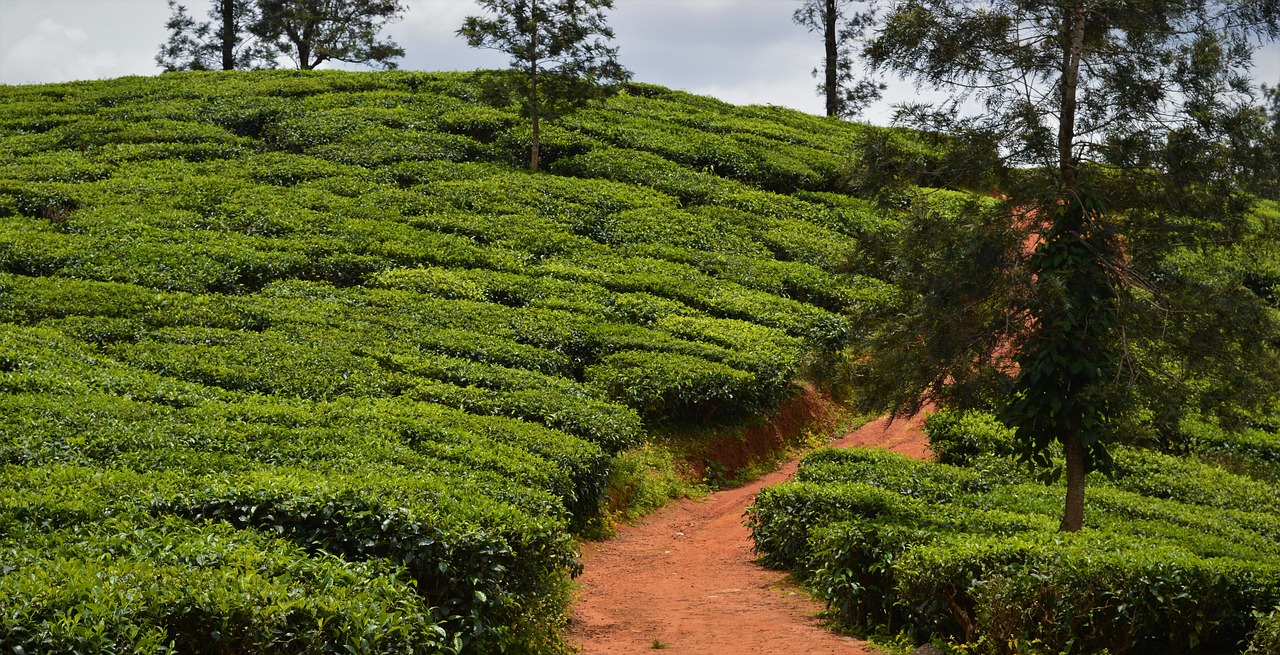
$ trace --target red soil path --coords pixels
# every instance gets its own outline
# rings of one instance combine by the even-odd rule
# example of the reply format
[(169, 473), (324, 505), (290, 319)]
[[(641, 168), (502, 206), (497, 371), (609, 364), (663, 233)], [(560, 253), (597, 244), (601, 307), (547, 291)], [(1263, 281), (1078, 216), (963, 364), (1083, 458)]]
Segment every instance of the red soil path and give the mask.
[[(793, 460), (744, 487), (717, 492), (704, 499), (679, 501), (651, 515), (639, 526), (621, 526), (615, 539), (584, 545), (580, 593), (570, 622), (571, 640), (580, 646), (582, 655), (635, 654), (661, 651), (673, 655), (705, 654), (726, 655), (806, 653), (813, 655), (871, 655), (875, 652), (864, 642), (825, 630), (816, 617), (823, 604), (812, 599), (785, 574), (762, 567), (755, 562), (749, 531), (744, 522), (744, 512), (761, 489), (788, 480), (798, 466)], [(922, 417), (892, 422), (877, 420), (833, 442), (835, 447), (878, 446), (923, 459), (931, 456), (921, 429)]]

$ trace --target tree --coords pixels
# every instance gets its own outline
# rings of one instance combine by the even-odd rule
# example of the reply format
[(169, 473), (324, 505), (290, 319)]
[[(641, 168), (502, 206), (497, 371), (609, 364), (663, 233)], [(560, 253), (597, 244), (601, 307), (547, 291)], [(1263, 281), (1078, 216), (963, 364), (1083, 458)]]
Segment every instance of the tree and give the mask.
[[(974, 206), (978, 219), (956, 231), (961, 245), (907, 244), (881, 265), (899, 269), (888, 276), (903, 282), (906, 319), (883, 329), (870, 340), (869, 351), (878, 356), (867, 372), (897, 413), (913, 413), (926, 399), (946, 403), (987, 402), (997, 405), (1022, 444), (1024, 460), (1049, 469), (1053, 442), (1061, 443), (1068, 486), (1061, 530), (1076, 531), (1083, 523), (1085, 473), (1111, 464), (1106, 446), (1141, 413), (1164, 435), (1173, 429), (1183, 409), (1236, 415), (1275, 396), (1280, 378), (1276, 350), (1280, 329), (1264, 288), (1247, 278), (1249, 248), (1274, 246), (1275, 234), (1251, 215), (1254, 199), (1245, 192), (1252, 170), (1239, 145), (1257, 124), (1247, 71), (1256, 44), (1280, 36), (1280, 3), (1276, 0), (968, 0), (900, 0), (880, 17), (862, 52), (875, 69), (914, 78), (919, 85), (953, 93), (943, 103), (903, 106), (898, 117), (911, 124), (996, 142), (1013, 170), (998, 214), (1014, 218), (1003, 222)], [(938, 222), (928, 211), (919, 210), (907, 233)], [(923, 254), (939, 265), (932, 271), (910, 260)]]
[(540, 119), (546, 113), (577, 107), (611, 89), (613, 85), (629, 79), (630, 75), (617, 60), (617, 48), (608, 44), (614, 37), (614, 31), (607, 26), (604, 11), (613, 8), (613, 0), (477, 0), (486, 16), (468, 16), (457, 33), (473, 47), (499, 50), (510, 55), (512, 68), (519, 73), (520, 87), (519, 91), (524, 111), (530, 117), (532, 130), (530, 168), (535, 172), (539, 169)]
[(328, 60), (381, 66), (389, 69), (397, 67), (392, 60), (404, 56), (404, 50), (390, 39), (380, 40), (379, 33), (385, 25), (399, 19), (405, 9), (398, 0), (257, 0), (262, 16), (252, 27), (253, 33), (289, 56), (301, 70), (311, 70)]
[(1265, 84), (1261, 88), (1264, 101), (1263, 108), (1269, 120), (1271, 128), (1275, 133), (1280, 133), (1280, 85), (1273, 87), (1269, 87)]
[(256, 0), (214, 0), (208, 15), (209, 21), (197, 22), (187, 11), (185, 6), (169, 0), (168, 5), (172, 14), (166, 25), (170, 33), (168, 41), (161, 46), (155, 61), (167, 72), (182, 70), (226, 70), (256, 68), (275, 68), (277, 54), (271, 45), (255, 38), (249, 31), (261, 19)]
[(1257, 191), (1263, 197), (1280, 200), (1280, 85), (1271, 88), (1264, 84), (1261, 88), (1263, 101), (1258, 113), (1259, 125), (1258, 152), (1257, 156), (1260, 160), (1256, 166), (1260, 171), (1257, 177), (1259, 184)]
[[(867, 105), (880, 97), (886, 85), (865, 78), (855, 81), (853, 75), (853, 42), (862, 36), (867, 26), (873, 22), (874, 15), (870, 12), (856, 12), (845, 16), (851, 0), (803, 0), (802, 5), (793, 12), (793, 21), (811, 32), (821, 32), (824, 38), (825, 52), (822, 81), (817, 88), (819, 94), (825, 98), (827, 116), (848, 118), (858, 115)], [(815, 68), (813, 74), (816, 78), (820, 72)]]

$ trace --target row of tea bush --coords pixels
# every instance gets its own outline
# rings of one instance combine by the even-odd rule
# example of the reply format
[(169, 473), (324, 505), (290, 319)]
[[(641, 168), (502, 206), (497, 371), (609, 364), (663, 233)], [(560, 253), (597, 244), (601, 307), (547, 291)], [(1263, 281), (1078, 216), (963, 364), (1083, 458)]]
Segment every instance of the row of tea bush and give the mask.
[(1057, 533), (1064, 489), (1038, 483), (1009, 456), (1013, 436), (990, 415), (944, 411), (930, 417), (927, 427), (937, 458), (954, 464), (917, 461), (892, 453), (864, 449), (819, 451), (805, 458), (795, 481), (763, 491), (749, 515), (757, 550), (765, 564), (795, 571), (823, 598), (839, 621), (859, 631), (903, 632), (920, 641), (939, 640), (993, 653), (1059, 653), (1072, 652), (1147, 653), (1240, 652), (1257, 631), (1258, 652), (1268, 652), (1259, 618), (1280, 603), (1280, 485), (1232, 473), (1204, 462), (1125, 447), (1115, 449), (1117, 472), (1112, 480), (1095, 474), (1088, 479), (1085, 529), (1078, 533)]
[(673, 424), (736, 423), (774, 408), (805, 368), (831, 362), (853, 333), (857, 316), (883, 305), (894, 291), (880, 282), (840, 274), (854, 241), (893, 223), (874, 203), (844, 194), (847, 158), (866, 128), (776, 108), (740, 107), (646, 85), (632, 85), (607, 102), (548, 125), (542, 138), (547, 175), (523, 171), (529, 129), (498, 74), (262, 72), (186, 74), (0, 89), (0, 571), (0, 650), (31, 653), (287, 653), (550, 652), (560, 650), (571, 579), (578, 567), (574, 537), (597, 525), (613, 458)]

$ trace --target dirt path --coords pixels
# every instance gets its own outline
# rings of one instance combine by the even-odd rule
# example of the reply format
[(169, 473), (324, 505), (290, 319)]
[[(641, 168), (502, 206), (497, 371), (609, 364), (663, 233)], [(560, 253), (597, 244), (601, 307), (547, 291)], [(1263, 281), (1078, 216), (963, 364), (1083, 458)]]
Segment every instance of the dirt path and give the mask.
[[(733, 655), (784, 653), (867, 655), (874, 653), (865, 642), (838, 635), (821, 627), (816, 616), (823, 606), (791, 583), (787, 575), (756, 565), (743, 512), (762, 488), (788, 480), (798, 467), (795, 459), (748, 485), (712, 494), (701, 501), (679, 501), (659, 511), (638, 526), (620, 526), (616, 539), (585, 545), (581, 592), (571, 620), (571, 640), (580, 646), (582, 655), (629, 654), (661, 651), (675, 655), (698, 654)], [(881, 447), (917, 457), (930, 455), (920, 428), (921, 418), (893, 422), (874, 421), (832, 443), (838, 447), (867, 446)]]

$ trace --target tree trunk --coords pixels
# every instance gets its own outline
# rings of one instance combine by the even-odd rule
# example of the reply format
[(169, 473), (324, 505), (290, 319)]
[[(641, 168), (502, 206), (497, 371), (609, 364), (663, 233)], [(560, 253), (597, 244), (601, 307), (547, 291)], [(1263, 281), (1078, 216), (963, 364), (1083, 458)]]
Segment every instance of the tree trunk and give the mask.
[(310, 60), (311, 53), (310, 50), (310, 44), (305, 41), (298, 41), (296, 45), (298, 52), (298, 62), (300, 70), (311, 70), (312, 66)]
[[(317, 18), (312, 14), (308, 12), (305, 16), (299, 16), (285, 17), (285, 32), (289, 39), (295, 43), (298, 50), (299, 69), (304, 70), (312, 70), (324, 60), (322, 56), (313, 52), (316, 41)], [(317, 58), (312, 61), (313, 53)], [(291, 26), (290, 21), (296, 21)]]
[[(1075, 121), (1077, 115), (1079, 72), (1083, 51), (1084, 30), (1087, 11), (1082, 0), (1078, 0), (1071, 7), (1071, 14), (1064, 17), (1062, 39), (1061, 104), (1058, 135), (1058, 152), (1063, 195), (1066, 206), (1059, 220), (1071, 222), (1074, 229), (1079, 229), (1084, 219), (1078, 168), (1074, 155)], [(1073, 407), (1067, 434), (1063, 440), (1064, 454), (1066, 460), (1067, 488), (1064, 512), (1059, 531), (1078, 532), (1083, 526), (1085, 491), (1085, 462), (1084, 447), (1081, 440), (1082, 424), (1081, 408)], [(1066, 402), (1073, 404), (1072, 391), (1069, 386)]]
[(1074, 157), (1074, 144), (1080, 64), (1082, 60), (1085, 25), (1087, 10), (1083, 3), (1079, 1), (1072, 5), (1070, 16), (1064, 18), (1062, 39), (1061, 104), (1058, 135), (1058, 151), (1060, 171), (1065, 194), (1067, 203), (1080, 202), (1078, 167)]
[(235, 21), (235, 0), (220, 0), (220, 14), (221, 18), (220, 45), (223, 71), (235, 70), (235, 49), (237, 38), (237, 33)]
[(532, 48), (530, 84), (530, 106), (532, 135), (530, 168), (532, 172), (537, 172), (539, 167), (540, 131), (538, 85), (538, 38), (537, 5), (536, 0), (531, 3), (530, 15), (532, 26)]
[(531, 102), (532, 135), (531, 150), (531, 158), (530, 163), (531, 171), (536, 172), (539, 170), (540, 147), (540, 125), (538, 105), (537, 84), (537, 77), (535, 72), (532, 83)]
[(1079, 430), (1074, 424), (1078, 422), (1074, 420), (1071, 432), (1064, 441), (1064, 453), (1066, 461), (1067, 487), (1064, 512), (1060, 528), (1060, 532), (1077, 532), (1083, 527), (1085, 491), (1085, 473), (1084, 450)]
[(824, 23), (825, 50), (826, 54), (825, 65), (826, 116), (839, 116), (841, 107), (838, 96), (838, 63), (837, 22), (838, 16), (836, 4), (837, 0), (825, 0)]

